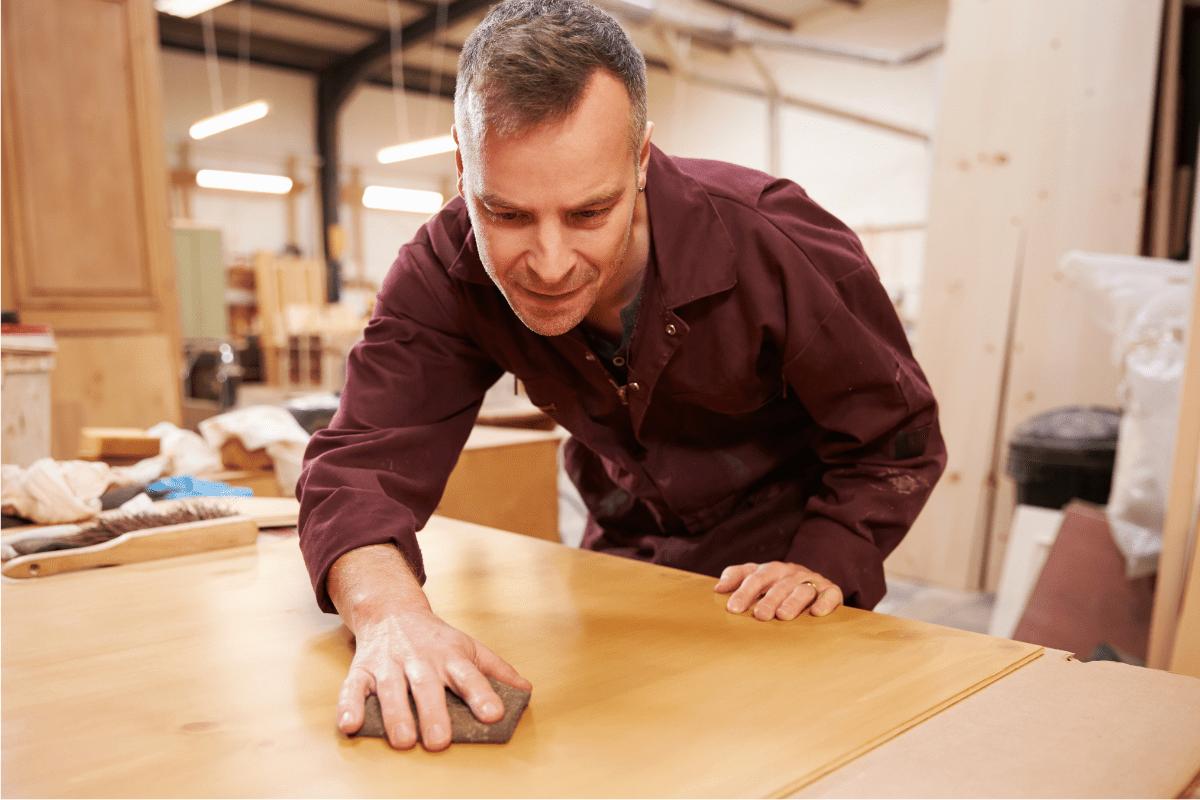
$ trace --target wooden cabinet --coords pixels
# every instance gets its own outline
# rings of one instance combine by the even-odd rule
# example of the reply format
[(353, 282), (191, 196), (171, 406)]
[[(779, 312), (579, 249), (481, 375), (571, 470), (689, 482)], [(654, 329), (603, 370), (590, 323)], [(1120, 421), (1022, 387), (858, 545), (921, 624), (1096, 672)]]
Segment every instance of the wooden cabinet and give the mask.
[(161, 136), (161, 87), (156, 24), (150, 0), (3, 0), (3, 307), (19, 311), (22, 322), (51, 325), (58, 345), (57, 366), (51, 378), (56, 457), (73, 457), (74, 438), (82, 425), (147, 427), (163, 420), (181, 422), (179, 315), (167, 199), (165, 160)]

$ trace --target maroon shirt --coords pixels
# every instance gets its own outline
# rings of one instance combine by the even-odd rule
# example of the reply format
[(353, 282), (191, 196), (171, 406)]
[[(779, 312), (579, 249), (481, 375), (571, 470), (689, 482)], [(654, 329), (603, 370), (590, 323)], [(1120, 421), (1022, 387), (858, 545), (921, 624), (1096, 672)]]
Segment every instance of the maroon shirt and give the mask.
[(363, 341), (352, 350), (339, 413), (311, 440), (299, 485), (301, 546), (322, 609), (334, 611), (323, 585), (330, 566), (341, 554), (360, 546), (393, 541), (423, 582), (423, 564), (415, 536), (436, 506), (487, 390), (507, 369), (522, 380), (530, 399), (573, 434), (566, 447), (566, 467), (591, 512), (583, 546), (713, 575), (730, 564), (784, 560), (802, 564), (840, 585), (849, 604), (870, 608), (886, 593), (882, 561), (903, 538), (946, 464), (934, 400), (891, 304), (856, 236), (791, 182), (722, 162), (670, 158), (653, 150), (646, 189), (653, 252), (629, 349), (628, 385), (618, 387), (578, 328), (555, 338), (537, 335), (520, 322), (482, 267), (463, 200), (454, 199), (403, 248), (384, 282)]

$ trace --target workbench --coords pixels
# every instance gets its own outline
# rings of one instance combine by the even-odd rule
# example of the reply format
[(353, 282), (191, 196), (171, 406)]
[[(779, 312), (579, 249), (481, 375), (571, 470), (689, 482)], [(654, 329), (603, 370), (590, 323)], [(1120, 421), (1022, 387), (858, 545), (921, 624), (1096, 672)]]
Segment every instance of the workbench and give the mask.
[[(725, 597), (711, 593), (713, 579), (436, 517), (421, 534), (432, 606), (446, 619), (495, 649), (535, 684), (531, 703), (507, 745), (454, 745), (443, 753), (391, 751), (383, 740), (345, 738), (334, 727), (336, 695), (352, 656), (352, 639), (337, 617), (317, 610), (294, 536), (262, 534), (255, 546), (3, 584), (2, 790), (3, 796), (426, 796), (1174, 796), (1186, 790), (1200, 766), (1200, 680), (1113, 663), (1086, 664), (1015, 642), (845, 608), (826, 618), (764, 623), (724, 612)], [(859, 686), (873, 661), (888, 664), (887, 678)]]

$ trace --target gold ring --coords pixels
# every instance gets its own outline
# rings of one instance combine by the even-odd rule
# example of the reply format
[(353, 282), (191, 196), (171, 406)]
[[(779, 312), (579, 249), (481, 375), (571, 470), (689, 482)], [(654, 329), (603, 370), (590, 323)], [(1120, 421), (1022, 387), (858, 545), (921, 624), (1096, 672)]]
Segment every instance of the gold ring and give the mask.
[(808, 585), (812, 587), (814, 591), (815, 595), (819, 596), (821, 590), (817, 586), (814, 582), (810, 581), (803, 581), (800, 585)]

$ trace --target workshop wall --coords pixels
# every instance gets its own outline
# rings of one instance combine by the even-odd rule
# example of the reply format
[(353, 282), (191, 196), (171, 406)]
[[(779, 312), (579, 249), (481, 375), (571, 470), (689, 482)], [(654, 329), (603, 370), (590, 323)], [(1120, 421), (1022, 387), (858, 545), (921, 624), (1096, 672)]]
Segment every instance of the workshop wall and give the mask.
[[(909, 325), (918, 314), (931, 150), (928, 141), (786, 104), (778, 115), (779, 174), (799, 182), (814, 198), (857, 230)], [(171, 168), (184, 167), (180, 144), (187, 142), (189, 168), (214, 168), (285, 174), (288, 155), (297, 157), (294, 178), (305, 185), (295, 196), (296, 243), (306, 255), (321, 253), (319, 210), (316, 203), (314, 80), (303, 73), (220, 61), (220, 91), (226, 108), (260, 98), (272, 104), (268, 117), (197, 142), (188, 140), (187, 127), (214, 112), (205, 58), (176, 51), (162, 52), (164, 96), (164, 136)], [(653, 140), (669, 154), (727, 160), (769, 172), (769, 113), (766, 99), (707, 85), (706, 75), (750, 87), (762, 86), (762, 79), (746, 56), (694, 47), (688, 51), (688, 68), (699, 80), (650, 69), (650, 115), (657, 125)], [(447, 132), (452, 122), (451, 102), (405, 92), (399, 114), (392, 91), (363, 85), (345, 106), (341, 119), (343, 184), (350, 182), (357, 168), (361, 185), (376, 184), (439, 191), (449, 200), (455, 191), (452, 153), (393, 165), (378, 164), (376, 151), (404, 139), (421, 139)], [(886, 68), (773, 51), (758, 54), (783, 93), (921, 131), (933, 129), (938, 55), (904, 68)], [(228, 263), (263, 250), (278, 252), (287, 244), (287, 202), (281, 198), (192, 188), (189, 197), (192, 221), (221, 229)], [(946, 0), (922, 0), (897, 9), (886, 3), (874, 23), (860, 15), (824, 14), (797, 32), (835, 38), (847, 30), (879, 49), (911, 47), (913, 42), (936, 41), (944, 24)], [(421, 215), (370, 210), (344, 203), (340, 218), (348, 236), (343, 275), (379, 283), (403, 242), (408, 241), (425, 219)], [(183, 216), (182, 194), (173, 191), (173, 214)], [(896, 30), (896, 14), (907, 21), (900, 34), (879, 32)]]

